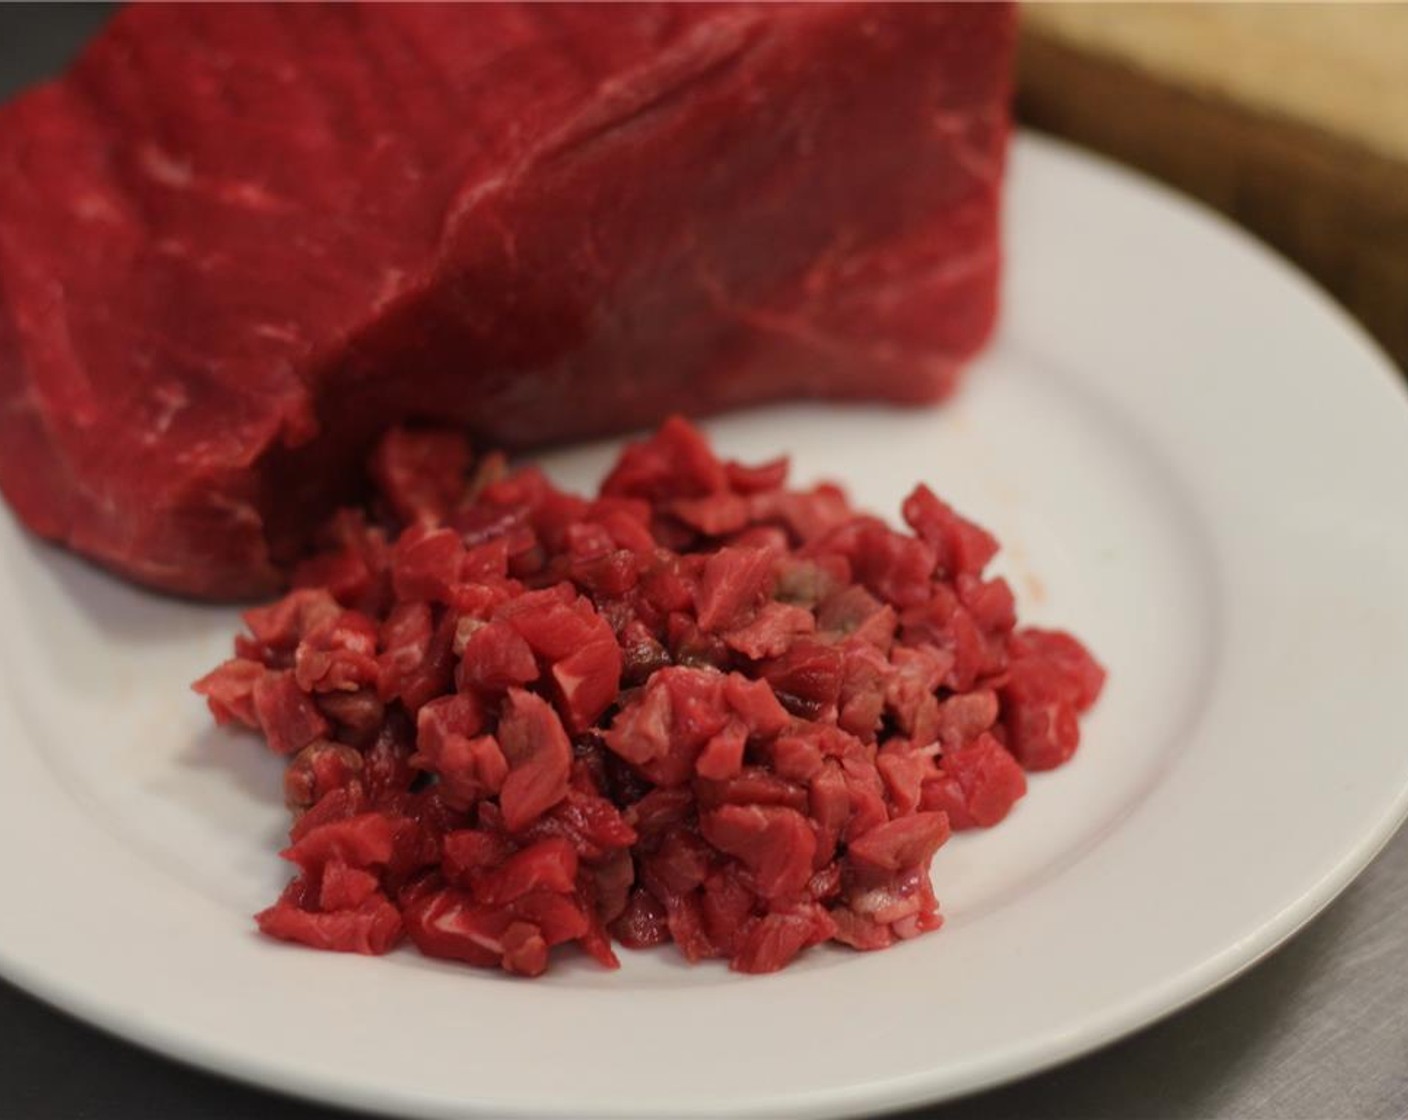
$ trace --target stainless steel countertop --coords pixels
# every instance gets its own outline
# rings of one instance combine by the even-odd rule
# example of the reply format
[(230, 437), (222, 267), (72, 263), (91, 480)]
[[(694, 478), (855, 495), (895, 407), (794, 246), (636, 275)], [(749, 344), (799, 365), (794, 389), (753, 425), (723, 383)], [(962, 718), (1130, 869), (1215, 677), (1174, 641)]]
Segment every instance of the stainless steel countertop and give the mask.
[[(1158, 1025), (1087, 1058), (1019, 1083), (961, 1101), (907, 1114), (906, 1120), (1402, 1120), (1408, 1119), (1408, 835), (1405, 830), (1339, 900), (1279, 952), (1224, 989)], [(178, 1066), (101, 1034), (0, 983), (0, 1116), (12, 1120), (124, 1120), (131, 1118), (199, 1117), (205, 1120), (328, 1120), (343, 1114), (262, 1093)], [(0, 6), (0, 97), (56, 69), (103, 16), (102, 6)]]

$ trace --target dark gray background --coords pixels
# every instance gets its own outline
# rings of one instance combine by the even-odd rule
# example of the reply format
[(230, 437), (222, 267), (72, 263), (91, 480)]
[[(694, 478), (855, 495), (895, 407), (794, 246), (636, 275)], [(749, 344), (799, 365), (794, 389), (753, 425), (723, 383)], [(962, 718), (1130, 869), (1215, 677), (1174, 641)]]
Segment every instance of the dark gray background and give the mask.
[[(1408, 835), (1405, 831), (1340, 900), (1281, 951), (1230, 986), (1179, 1015), (1093, 1056), (1001, 1090), (908, 1115), (907, 1120), (1403, 1120), (1408, 1117)], [(201, 1074), (131, 1047), (53, 1011), (0, 981), (0, 1119), (9, 1120), (103, 1120), (192, 1117), (211, 1120), (334, 1120), (344, 1114), (292, 1101)], [(55, 71), (105, 15), (102, 5), (0, 5), (0, 97)], [(2, 905), (24, 905), (26, 900), (6, 897)]]

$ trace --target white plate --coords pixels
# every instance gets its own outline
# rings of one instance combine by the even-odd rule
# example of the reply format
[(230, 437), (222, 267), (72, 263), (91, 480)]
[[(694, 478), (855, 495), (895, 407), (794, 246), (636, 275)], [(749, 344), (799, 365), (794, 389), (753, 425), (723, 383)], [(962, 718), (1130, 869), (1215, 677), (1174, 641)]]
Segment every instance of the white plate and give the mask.
[[(279, 764), (250, 739), (213, 731), (187, 682), (226, 654), (235, 614), (151, 598), (29, 540), (0, 518), (0, 731), (6, 770), (0, 789), (0, 967), (13, 981), (125, 1037), (227, 1074), (348, 1105), (418, 1115), (840, 1115), (941, 1098), (1023, 1074), (1092, 1048), (1184, 1004), (1259, 958), (1328, 902), (1384, 843), (1408, 807), (1402, 692), (1408, 675), (1408, 412), (1392, 370), (1345, 316), (1270, 254), (1219, 221), (1143, 181), (1045, 141), (1020, 140), (1009, 199), (1011, 253), (1005, 326), (954, 405), (936, 412), (787, 406), (709, 425), (724, 450), (751, 457), (792, 450), (798, 476), (839, 475), (863, 502), (891, 513), (913, 480), (924, 479), (997, 532), (1026, 618), (1071, 626), (1109, 664), (1111, 680), (1072, 765), (1032, 781), (1029, 796), (999, 829), (955, 838), (933, 865), (948, 923), (942, 931), (883, 954), (817, 951), (780, 975), (758, 978), (682, 964), (673, 952), (629, 955), (615, 975), (576, 960), (531, 983), (399, 954), (382, 961), (315, 953), (261, 940), (248, 919), (282, 884)], [(607, 449), (554, 456), (553, 473), (580, 486), (594, 481)]]

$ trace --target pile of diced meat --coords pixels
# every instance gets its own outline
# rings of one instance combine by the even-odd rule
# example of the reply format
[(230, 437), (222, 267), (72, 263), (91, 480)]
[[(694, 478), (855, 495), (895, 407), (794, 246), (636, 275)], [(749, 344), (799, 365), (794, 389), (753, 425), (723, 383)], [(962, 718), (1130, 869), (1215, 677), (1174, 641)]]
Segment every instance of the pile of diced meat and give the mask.
[(755, 466), (720, 460), (697, 430), (678, 418), (624, 451), (595, 499), (562, 492), (534, 467), (509, 472), (495, 453), (475, 460), (462, 438), (441, 432), (391, 431), (370, 463), (377, 496), (369, 510), (341, 510), (282, 601), (250, 611), (234, 657), (196, 684), (218, 721), (254, 727), (287, 763), (285, 790), (294, 821), (285, 855), (299, 874), (257, 923), (267, 935), (327, 949), (383, 954), (406, 938), (425, 954), (533, 976), (545, 971), (553, 947), (574, 942), (604, 966), (617, 966), (613, 942), (636, 949), (672, 941), (689, 961), (719, 957), (741, 972), (771, 972), (821, 941), (878, 950), (940, 926), (929, 862), (952, 830), (996, 825), (1025, 791), (1024, 773), (1066, 761), (1079, 743), (1078, 714), (1095, 702), (1105, 674), (1079, 642), (1062, 632), (1017, 628), (1010, 587), (983, 574), (998, 545), (922, 485), (903, 504), (907, 533), (852, 508), (835, 485), (787, 490), (784, 459)]

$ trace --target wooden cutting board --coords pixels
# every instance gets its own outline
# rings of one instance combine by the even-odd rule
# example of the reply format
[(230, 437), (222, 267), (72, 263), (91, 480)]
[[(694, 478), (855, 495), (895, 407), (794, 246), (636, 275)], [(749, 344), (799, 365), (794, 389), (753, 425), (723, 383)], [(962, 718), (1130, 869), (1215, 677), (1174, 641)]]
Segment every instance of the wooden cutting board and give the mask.
[(1073, 4), (1027, 4), (1020, 55), (1018, 113), (1026, 123), (1101, 151), (1176, 185), (1233, 217), (1312, 273), (1373, 332), (1401, 366), (1408, 369), (1408, 4)]

